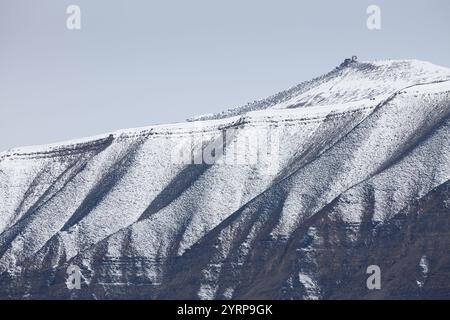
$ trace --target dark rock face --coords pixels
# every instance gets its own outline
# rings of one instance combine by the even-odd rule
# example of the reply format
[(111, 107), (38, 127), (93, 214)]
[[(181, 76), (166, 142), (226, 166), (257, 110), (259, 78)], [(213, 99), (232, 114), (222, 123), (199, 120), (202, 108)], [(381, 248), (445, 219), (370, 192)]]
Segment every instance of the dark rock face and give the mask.
[[(333, 205), (323, 211), (312, 226), (322, 240), (322, 245), (318, 247), (312, 246), (313, 255), (306, 253), (302, 250), (309, 241), (307, 233), (300, 233), (297, 242), (293, 241), (291, 251), (300, 250), (296, 257), (294, 270), (307, 270), (316, 275), (324, 294), (324, 299), (435, 299), (450, 298), (449, 285), (449, 274), (450, 259), (448, 248), (450, 237), (449, 227), (450, 225), (448, 201), (450, 196), (450, 183), (448, 182), (431, 191), (424, 197), (403, 210), (385, 224), (373, 224), (372, 219), (373, 212), (369, 206), (363, 213), (364, 219), (359, 227), (361, 238), (355, 242), (347, 240), (355, 233), (355, 226), (333, 218)], [(378, 265), (382, 273), (381, 290), (368, 291), (366, 287), (366, 268), (370, 265)], [(430, 267), (425, 275), (420, 268), (420, 262), (425, 256)], [(305, 295), (301, 288), (299, 293), (293, 288), (284, 292), (288, 297)], [(423, 285), (418, 286), (418, 281), (423, 281)], [(369, 197), (367, 204), (372, 203)]]
[[(450, 299), (450, 99), (450, 71), (418, 62), (360, 63), (355, 61), (296, 91), (292, 89), (284, 95), (276, 110), (267, 110), (227, 119), (123, 131), (97, 139), (57, 147), (17, 150), (0, 155), (0, 298), (5, 299)], [(254, 163), (175, 163), (171, 157), (174, 149), (192, 151), (194, 160), (206, 148), (217, 145), (222, 133), (231, 130), (233, 135), (224, 145), (223, 157), (234, 152), (242, 155), (238, 139), (259, 136), (264, 129), (280, 137), (277, 153), (267, 160)], [(374, 75), (383, 74), (390, 80), (408, 75), (412, 82), (397, 92), (384, 92), (388, 85)], [(367, 288), (368, 266), (377, 266), (381, 272), (380, 289)], [(68, 271), (75, 266), (80, 270), (80, 289), (70, 288), (72, 278)], [(366, 84), (355, 88), (355, 79)], [(307, 105), (320, 101), (317, 107)]]
[[(359, 227), (363, 235), (357, 242), (349, 241), (358, 227), (333, 217), (334, 204), (340, 199), (325, 208), (287, 240), (259, 239), (250, 256), (239, 266), (239, 252), (222, 262), (227, 265), (220, 270), (221, 284), (224, 290), (229, 285), (240, 284), (235, 290), (234, 299), (298, 299), (311, 298), (312, 293), (323, 299), (449, 299), (450, 265), (449, 245), (450, 241), (450, 182), (446, 182), (403, 210), (386, 224), (374, 225), (371, 221), (373, 212), (369, 208), (364, 212), (365, 220)], [(145, 269), (161, 266), (161, 261), (153, 261), (144, 257), (126, 257), (103, 259), (95, 266), (98, 273), (89, 286), (83, 285), (81, 290), (68, 291), (65, 283), (67, 276), (64, 268), (40, 270), (10, 277), (3, 273), (1, 280), (3, 297), (64, 298), (88, 299), (92, 298), (155, 299), (188, 299), (194, 297), (202, 280), (200, 276), (201, 266), (209, 262), (212, 239), (208, 239), (188, 252), (170, 262), (169, 270), (163, 285), (154, 284), (145, 277)], [(370, 265), (378, 265), (382, 273), (381, 290), (369, 291), (366, 286), (366, 268)], [(307, 289), (298, 279), (298, 273), (312, 274), (318, 290)], [(429, 269), (425, 274), (419, 266), (424, 256), (428, 262)], [(217, 298), (224, 299), (228, 296), (219, 294)], [(89, 276), (86, 269), (82, 274)], [(111, 270), (117, 270), (116, 274), (112, 274)], [(418, 287), (418, 282), (424, 283)]]

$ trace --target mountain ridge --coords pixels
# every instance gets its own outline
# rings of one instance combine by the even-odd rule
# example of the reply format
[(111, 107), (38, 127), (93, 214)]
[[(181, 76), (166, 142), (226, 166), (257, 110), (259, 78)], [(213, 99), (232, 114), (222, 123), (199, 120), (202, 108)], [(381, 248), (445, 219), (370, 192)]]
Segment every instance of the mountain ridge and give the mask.
[[(161, 134), (151, 129), (132, 129), (104, 135), (92, 145), (81, 145), (81, 152), (61, 152), (50, 158), (26, 156), (21, 158), (19, 149), (0, 161), (0, 263), (1, 297), (114, 299), (119, 298), (145, 298), (233, 299), (244, 298), (299, 299), (355, 298), (362, 297), (404, 298), (445, 296), (445, 287), (450, 288), (450, 282), (442, 282), (450, 262), (446, 254), (432, 245), (436, 233), (440, 243), (449, 238), (445, 186), (450, 179), (450, 83), (446, 72), (427, 68), (417, 76), (430, 81), (397, 89), (400, 84), (417, 81), (417, 78), (402, 80), (387, 91), (388, 81), (380, 86), (381, 93), (362, 100), (353, 100), (376, 90), (361, 90), (344, 76), (339, 87), (347, 95), (340, 104), (326, 105), (340, 96), (328, 86), (289, 98), (296, 103), (303, 99), (317, 101), (317, 92), (331, 92), (317, 106), (258, 110), (234, 117), (177, 125), (160, 126)], [(380, 265), (382, 272), (396, 277), (387, 278), (379, 292), (367, 291), (363, 270), (370, 264)], [(229, 153), (243, 156), (244, 162), (194, 162), (205, 149), (219, 147), (224, 148), (219, 160)], [(83, 289), (71, 291), (64, 285), (69, 265), (78, 265), (83, 275)], [(279, 136), (276, 152), (251, 162), (247, 151), (258, 150), (274, 136)], [(414, 206), (419, 201), (435, 206), (440, 220), (425, 223)], [(433, 275), (403, 275), (400, 266), (410, 270), (424, 262), (433, 270)], [(193, 163), (174, 163), (172, 156), (176, 148), (192, 153)], [(423, 235), (390, 232), (395, 228), (423, 228)], [(420, 236), (430, 245), (403, 249), (409, 238), (420, 243)], [(411, 266), (382, 247), (391, 246), (406, 256)], [(390, 77), (396, 79), (423, 69), (419, 67)], [(418, 218), (398, 220), (406, 210)], [(433, 191), (435, 204), (424, 198)], [(232, 132), (230, 139), (221, 139), (228, 130)], [(167, 135), (170, 130), (180, 132), (178, 136)], [(242, 141), (246, 141), (247, 149), (242, 149)], [(333, 89), (339, 81), (333, 80)]]
[[(259, 109), (253, 110), (246, 110), (246, 106), (253, 103), (250, 103), (242, 107), (232, 108), (223, 112), (245, 110), (241, 113), (236, 115), (226, 114), (217, 118), (209, 118), (209, 115), (205, 118), (201, 115), (194, 117), (190, 120), (183, 122), (164, 124), (160, 124), (148, 126), (125, 129), (118, 130), (102, 134), (48, 144), (36, 145), (21, 147), (16, 147), (0, 152), (0, 159), (12, 154), (20, 152), (23, 148), (25, 153), (27, 149), (41, 149), (64, 146), (65, 145), (69, 146), (94, 142), (93, 140), (102, 140), (111, 136), (131, 135), (136, 132), (142, 132), (143, 135), (150, 134), (154, 131), (168, 129), (177, 129), (181, 126), (189, 127), (192, 122), (211, 121), (218, 121), (217, 125), (221, 125), (220, 121), (225, 121), (228, 119), (239, 120), (239, 116), (245, 116), (246, 113), (263, 110)], [(323, 75), (301, 83), (286, 90), (257, 101), (258, 102), (263, 102), (267, 100), (271, 100), (278, 96), (283, 95), (291, 91), (298, 91), (298, 88), (303, 88), (308, 84), (325, 79), (331, 75), (333, 75), (342, 70), (347, 69), (351, 66), (357, 66), (366, 65), (371, 66), (395, 64), (414, 64), (427, 65), (435, 67), (438, 74), (438, 70), (446, 70), (448, 78), (435, 81), (450, 81), (450, 69), (433, 65), (429, 62), (413, 59), (401, 59), (399, 60), (379, 60), (359, 62), (353, 61), (346, 65), (342, 64), (331, 71)], [(403, 87), (399, 88), (394, 92), (389, 93), (395, 96), (395, 93), (408, 88), (412, 86), (432, 83), (433, 81), (427, 81), (423, 83), (416, 83)], [(315, 110), (308, 110), (313, 114)], [(313, 105), (316, 107), (321, 105)], [(356, 103), (356, 101), (351, 102)]]

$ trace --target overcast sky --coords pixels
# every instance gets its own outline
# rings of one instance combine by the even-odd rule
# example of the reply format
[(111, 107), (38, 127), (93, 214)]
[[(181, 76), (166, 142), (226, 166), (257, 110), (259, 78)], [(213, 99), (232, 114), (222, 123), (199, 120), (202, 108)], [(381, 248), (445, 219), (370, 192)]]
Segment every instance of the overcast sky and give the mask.
[[(360, 60), (417, 58), (450, 67), (450, 0), (405, 1), (358, 0), (326, 1), (272, 0), (178, 0), (145, 1), (121, 0), (0, 0), (0, 151), (16, 146), (48, 143), (92, 135), (125, 128), (180, 121), (197, 114), (216, 112), (267, 96), (329, 71), (347, 57), (357, 55)], [(371, 31), (366, 28), (366, 9), (371, 3), (381, 7), (381, 30)], [(68, 30), (66, 26), (66, 7), (76, 3), (81, 9), (81, 30)]]

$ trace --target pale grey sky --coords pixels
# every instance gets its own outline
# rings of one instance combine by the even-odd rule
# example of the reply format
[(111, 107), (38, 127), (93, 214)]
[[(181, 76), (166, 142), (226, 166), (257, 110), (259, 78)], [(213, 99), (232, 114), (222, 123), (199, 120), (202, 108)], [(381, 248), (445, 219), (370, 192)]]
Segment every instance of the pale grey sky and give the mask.
[[(0, 0), (0, 151), (16, 146), (47, 143), (97, 134), (124, 128), (180, 121), (197, 114), (215, 112), (262, 98), (329, 71), (347, 57), (356, 54), (362, 60), (397, 58), (417, 58), (450, 67), (450, 1), (446, 0), (370, 0), (312, 0), (308, 1), (290, 0), (189, 0), (140, 1), (106, 0)], [(66, 28), (66, 9), (71, 3), (81, 6), (82, 30), (72, 32)], [(371, 3), (381, 6), (382, 30), (370, 32), (366, 27), (366, 9)]]

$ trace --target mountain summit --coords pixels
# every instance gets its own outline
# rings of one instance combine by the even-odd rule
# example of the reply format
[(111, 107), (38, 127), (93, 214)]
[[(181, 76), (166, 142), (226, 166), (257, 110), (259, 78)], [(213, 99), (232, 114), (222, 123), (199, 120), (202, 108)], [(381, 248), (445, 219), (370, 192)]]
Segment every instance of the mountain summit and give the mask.
[[(450, 284), (448, 244), (450, 239), (450, 69), (415, 60), (387, 61), (344, 63), (327, 74), (260, 101), (214, 115), (200, 116), (190, 122), (126, 130), (66, 143), (13, 149), (0, 155), (0, 298), (168, 299), (296, 299), (449, 298)], [(382, 271), (381, 287), (373, 291), (366, 286), (367, 268), (376, 265)], [(71, 289), (65, 284), (70, 266), (78, 267), (82, 275), (81, 289)]]
[(253, 110), (311, 107), (319, 105), (325, 105), (338, 104), (373, 98), (377, 96), (388, 96), (403, 88), (414, 85), (449, 79), (449, 69), (431, 64), (432, 63), (416, 60), (385, 60), (369, 62), (360, 62), (347, 58), (342, 64), (327, 74), (303, 83), (265, 99), (248, 104), (244, 106), (225, 111), (218, 114), (201, 116), (190, 119), (190, 121), (197, 120), (217, 119), (245, 113)]

